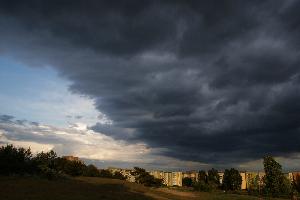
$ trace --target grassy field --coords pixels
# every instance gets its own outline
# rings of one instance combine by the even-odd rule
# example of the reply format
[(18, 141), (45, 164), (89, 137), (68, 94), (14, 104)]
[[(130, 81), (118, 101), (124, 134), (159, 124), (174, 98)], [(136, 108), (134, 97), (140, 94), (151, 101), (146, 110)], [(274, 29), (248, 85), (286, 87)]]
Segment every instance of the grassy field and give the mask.
[(122, 200), (184, 200), (188, 199), (193, 200), (199, 199), (200, 200), (258, 200), (258, 198), (245, 195), (235, 195), (216, 193), (193, 192), (189, 191), (182, 191), (174, 189), (164, 188), (148, 188), (140, 185), (119, 180), (100, 178), (92, 178), (82, 177), (66, 180), (50, 181), (42, 179), (34, 178), (4, 177), (0, 177), (0, 199), (3, 200), (79, 200)]

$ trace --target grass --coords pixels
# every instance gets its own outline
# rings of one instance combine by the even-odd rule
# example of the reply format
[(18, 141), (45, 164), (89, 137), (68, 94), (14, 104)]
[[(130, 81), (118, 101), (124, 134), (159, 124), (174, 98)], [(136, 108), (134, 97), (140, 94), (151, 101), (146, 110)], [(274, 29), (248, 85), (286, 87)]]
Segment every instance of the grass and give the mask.
[(149, 188), (137, 184), (119, 180), (100, 178), (93, 178), (83, 177), (61, 180), (50, 181), (48, 180), (30, 177), (0, 177), (0, 199), (7, 200), (71, 200), (142, 200), (197, 200), (195, 199), (204, 200), (257, 200), (259, 198), (245, 195), (228, 194), (185, 191), (176, 189), (162, 188)]

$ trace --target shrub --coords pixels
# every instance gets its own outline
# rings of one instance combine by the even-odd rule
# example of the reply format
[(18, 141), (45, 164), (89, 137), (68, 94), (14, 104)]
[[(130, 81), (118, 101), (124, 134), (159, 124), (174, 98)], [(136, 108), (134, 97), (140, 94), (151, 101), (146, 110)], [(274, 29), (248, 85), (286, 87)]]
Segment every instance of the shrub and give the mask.
[(98, 177), (100, 176), (100, 172), (95, 166), (91, 164), (84, 168), (83, 176), (94, 177)]
[(182, 185), (184, 186), (191, 187), (193, 185), (193, 181), (190, 177), (186, 177), (182, 179)]
[(108, 178), (112, 178), (113, 175), (109, 170), (103, 169), (101, 170), (100, 171), (100, 177)]
[(115, 172), (112, 177), (113, 178), (115, 179), (126, 180), (127, 177), (125, 176), (123, 176), (123, 174), (119, 172)]

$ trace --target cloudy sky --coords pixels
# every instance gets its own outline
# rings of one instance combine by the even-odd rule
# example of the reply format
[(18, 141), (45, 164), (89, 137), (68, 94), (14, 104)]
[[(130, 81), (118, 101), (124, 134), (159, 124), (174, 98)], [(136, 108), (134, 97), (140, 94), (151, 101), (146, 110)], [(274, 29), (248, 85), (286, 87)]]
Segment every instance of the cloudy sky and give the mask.
[(274, 155), (288, 171), (300, 168), (300, 2), (295, 0), (245, 1), (158, 1), (154, 0), (120, 1), (51, 0), (47, 1), (18, 1), (10, 0), (0, 2), (0, 144), (12, 143), (19, 146), (31, 147), (34, 152), (53, 149), (60, 155), (75, 155), (100, 167), (114, 166), (129, 167), (138, 165), (150, 169), (198, 169), (236, 167), (240, 169), (252, 170), (261, 169), (261, 158), (266, 155)]

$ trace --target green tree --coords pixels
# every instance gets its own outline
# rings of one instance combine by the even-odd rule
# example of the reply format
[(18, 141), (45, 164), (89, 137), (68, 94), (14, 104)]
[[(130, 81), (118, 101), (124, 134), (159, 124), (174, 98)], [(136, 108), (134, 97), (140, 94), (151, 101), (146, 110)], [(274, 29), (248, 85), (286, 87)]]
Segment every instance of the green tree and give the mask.
[(258, 194), (259, 192), (260, 183), (260, 179), (258, 174), (253, 174), (255, 175), (248, 174), (247, 183), (247, 189), (250, 194)]
[(68, 159), (64, 166), (63, 171), (65, 173), (72, 176), (79, 176), (83, 175), (83, 173), (86, 167), (87, 166), (82, 163), (77, 161), (69, 161)]
[(226, 191), (229, 190), (236, 191), (234, 190), (239, 190), (241, 189), (242, 179), (241, 175), (240, 175), (239, 171), (233, 168), (229, 169), (231, 170), (226, 169), (224, 173), (223, 180), (223, 187)]
[(103, 169), (101, 170), (100, 171), (100, 177), (108, 178), (112, 178), (113, 175), (109, 170)]
[(264, 186), (265, 184), (264, 190), (266, 194), (275, 197), (279, 196), (281, 194), (288, 194), (291, 190), (291, 186), (289, 181), (284, 175), (282, 172), (282, 166), (277, 162), (276, 162), (274, 158), (270, 156), (266, 156), (263, 161), (265, 174), (266, 174), (264, 178)]
[(220, 182), (220, 177), (217, 170), (213, 168), (209, 170), (208, 171), (208, 175), (207, 177), (209, 184), (213, 184), (214, 185), (219, 186)]
[(200, 170), (198, 174), (198, 181), (200, 182), (201, 181), (205, 183), (207, 183), (208, 180), (206, 172), (204, 170)]
[(84, 176), (93, 177), (98, 177), (100, 176), (100, 172), (97, 167), (91, 164), (89, 165), (84, 169), (84, 173), (83, 174)]
[(135, 176), (135, 179), (137, 183), (142, 184), (146, 186), (161, 186), (162, 184), (162, 179), (158, 179), (148, 173), (145, 169), (137, 167), (134, 167), (134, 171), (131, 174)]
[(193, 185), (193, 181), (190, 177), (186, 177), (182, 179), (182, 185), (184, 186), (191, 187)]
[(0, 147), (0, 174), (5, 175), (18, 174), (33, 173), (34, 171), (32, 163), (32, 154), (30, 148), (26, 149), (22, 148), (17, 148), (12, 145), (8, 145)]
[(49, 179), (57, 178), (59, 176), (58, 171), (57, 161), (56, 163), (57, 156), (56, 153), (52, 150), (48, 152), (43, 152), (39, 153), (33, 158), (33, 162), (37, 173), (40, 175)]
[(198, 180), (195, 184), (194, 182), (194, 189), (196, 190), (203, 191), (207, 192), (212, 190), (212, 188), (210, 184), (208, 182), (208, 177), (207, 173), (203, 170), (200, 170), (198, 176)]

